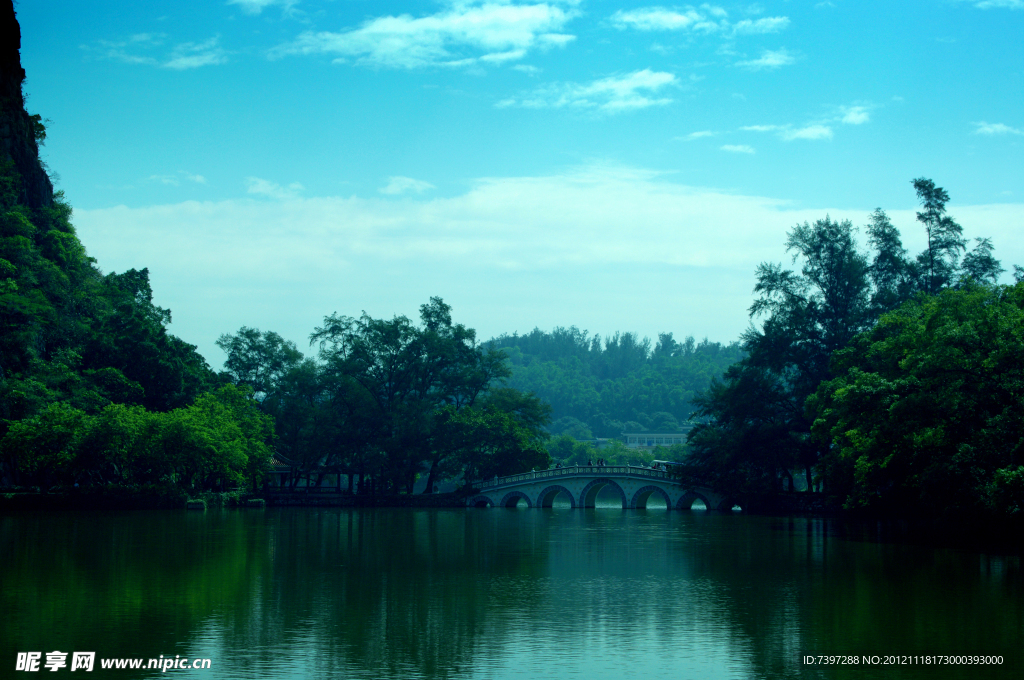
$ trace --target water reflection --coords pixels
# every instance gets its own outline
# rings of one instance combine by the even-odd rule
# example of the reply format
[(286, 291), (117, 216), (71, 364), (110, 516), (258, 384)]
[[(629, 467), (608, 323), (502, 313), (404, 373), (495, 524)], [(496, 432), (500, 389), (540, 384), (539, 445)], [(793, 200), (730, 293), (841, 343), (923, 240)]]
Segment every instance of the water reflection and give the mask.
[(760, 518), (718, 513), (607, 509), (571, 510), (557, 500), (553, 509), (423, 510), (301, 509), (194, 513), (54, 514), (0, 516), (0, 655), (12, 663), (16, 651), (96, 650), (100, 657), (186, 654), (214, 659), (207, 677), (505, 678), (518, 677), (929, 677), (963, 677), (963, 668), (823, 668), (801, 664), (804, 654), (1003, 654), (1006, 665), (984, 669), (984, 677), (1020, 677), (1024, 630), (1020, 559), (856, 540), (825, 520)]

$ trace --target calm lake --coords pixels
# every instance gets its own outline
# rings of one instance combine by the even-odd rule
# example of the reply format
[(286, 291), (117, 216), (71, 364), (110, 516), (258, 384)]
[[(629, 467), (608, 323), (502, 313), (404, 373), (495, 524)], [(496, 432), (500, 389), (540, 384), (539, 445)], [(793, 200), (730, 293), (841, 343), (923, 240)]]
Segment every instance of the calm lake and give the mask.
[[(1024, 594), (1020, 558), (879, 542), (827, 520), (645, 510), (493, 509), (448, 510), (291, 508), (287, 509), (0, 515), (0, 677), (62, 677), (70, 671), (70, 651), (96, 651), (96, 671), (84, 677), (323, 678), (818, 678), (1024, 678)], [(122, 657), (158, 658), (210, 658), (209, 670), (101, 670), (100, 659)], [(1002, 655), (1002, 666), (884, 666), (886, 655)], [(68, 667), (35, 674), (15, 671), (17, 652), (68, 652)], [(803, 663), (806, 655), (857, 655), (858, 665), (830, 666)], [(863, 664), (863, 656), (879, 656), (878, 665)]]

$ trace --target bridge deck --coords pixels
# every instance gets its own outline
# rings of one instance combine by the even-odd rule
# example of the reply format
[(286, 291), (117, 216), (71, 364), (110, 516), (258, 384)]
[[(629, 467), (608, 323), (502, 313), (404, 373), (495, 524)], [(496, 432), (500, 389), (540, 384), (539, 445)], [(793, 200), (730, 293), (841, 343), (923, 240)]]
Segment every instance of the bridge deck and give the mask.
[(567, 477), (573, 477), (577, 475), (619, 477), (629, 477), (651, 479), (657, 479), (672, 483), (677, 482), (677, 478), (670, 472), (654, 469), (629, 466), (572, 466), (506, 476), (478, 482), (474, 486), (480, 490), (492, 490), (511, 485), (516, 485), (537, 480), (552, 479)]

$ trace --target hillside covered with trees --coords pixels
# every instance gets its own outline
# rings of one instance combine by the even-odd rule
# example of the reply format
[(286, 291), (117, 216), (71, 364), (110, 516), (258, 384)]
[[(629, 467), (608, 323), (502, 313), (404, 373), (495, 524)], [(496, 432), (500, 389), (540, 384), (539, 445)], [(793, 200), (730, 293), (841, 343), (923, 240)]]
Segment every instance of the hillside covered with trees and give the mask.
[(738, 342), (724, 345), (706, 340), (698, 343), (691, 336), (679, 343), (671, 333), (660, 334), (656, 344), (627, 331), (605, 338), (572, 328), (556, 328), (549, 333), (537, 329), (526, 335), (503, 335), (488, 342), (488, 347), (505, 351), (511, 371), (510, 386), (533, 393), (552, 406), (553, 422), (550, 428), (553, 435), (565, 434), (580, 439), (599, 437), (615, 438), (624, 432), (672, 432), (688, 429), (695, 396), (707, 388), (711, 381), (744, 356)]
[(161, 491), (188, 493), (258, 482), (269, 462), (273, 429), (271, 420), (257, 411), (245, 393), (219, 379), (194, 347), (167, 332), (172, 312), (154, 305), (147, 269), (104, 274), (78, 238), (72, 223), (72, 209), (60, 191), (55, 193), (38, 153), (47, 136), (42, 116), (27, 114), (22, 89), (25, 73), (20, 64), (20, 30), (10, 1), (0, 4), (0, 262), (0, 486), (73, 487), (87, 489), (152, 487)]

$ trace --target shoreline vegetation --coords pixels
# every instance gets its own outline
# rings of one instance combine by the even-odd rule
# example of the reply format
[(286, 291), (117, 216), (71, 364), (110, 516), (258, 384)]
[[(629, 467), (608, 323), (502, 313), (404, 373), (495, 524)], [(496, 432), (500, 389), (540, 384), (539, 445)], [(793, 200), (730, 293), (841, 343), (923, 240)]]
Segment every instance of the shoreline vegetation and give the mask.
[[(167, 332), (172, 311), (155, 306), (147, 268), (104, 274), (75, 234), (71, 205), (53, 187), (38, 154), (47, 134), (43, 118), (25, 111), (19, 28), (10, 0), (0, 3), (0, 34), (13, 37), (0, 48), (0, 463), (0, 509), (183, 507), (188, 500), (204, 500), (207, 506), (244, 507), (249, 499), (276, 500), (269, 485), (276, 460), (290, 460), (290, 499), (313, 498), (295, 491), (345, 477), (348, 485), (331, 500), (354, 507), (448, 507), (471, 490), (437, 494), (444, 481), (482, 479), (598, 458), (621, 464), (677, 461), (681, 483), (712, 487), (742, 500), (747, 511), (767, 514), (806, 513), (857, 518), (889, 518), (967, 527), (977, 535), (1022, 530), (1024, 517), (1024, 268), (1013, 266), (1014, 285), (999, 285), (1002, 268), (989, 238), (968, 239), (946, 208), (949, 194), (928, 178), (913, 179), (928, 247), (911, 256), (884, 210), (869, 215), (864, 249), (851, 222), (825, 218), (793, 227), (785, 242), (795, 268), (768, 262), (757, 267), (750, 330), (729, 345), (660, 334), (656, 344), (627, 332), (604, 338), (570, 327), (478, 341), (474, 330), (452, 320), (451, 307), (436, 296), (420, 307), (419, 321), (329, 314), (310, 336), (311, 357), (274, 332), (244, 327), (217, 340), (229, 358), (219, 373), (189, 344)], [(663, 448), (632, 448), (615, 439), (625, 432), (685, 435), (687, 441)]]

